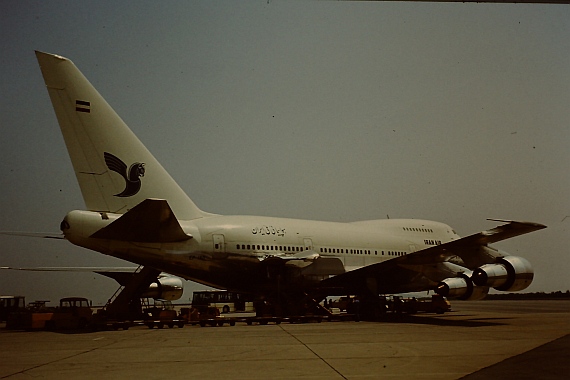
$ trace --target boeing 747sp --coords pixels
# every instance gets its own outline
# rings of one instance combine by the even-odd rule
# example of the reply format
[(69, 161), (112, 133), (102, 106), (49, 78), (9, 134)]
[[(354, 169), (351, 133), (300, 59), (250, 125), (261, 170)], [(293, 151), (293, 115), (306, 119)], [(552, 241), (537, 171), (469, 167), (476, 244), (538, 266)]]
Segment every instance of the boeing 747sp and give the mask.
[(498, 227), (462, 238), (448, 225), (433, 221), (410, 219), (392, 219), (341, 223), (256, 216), (229, 216), (210, 214), (199, 209), (71, 61), (58, 55), (35, 52), (85, 201), (86, 209), (69, 212), (60, 224), (63, 235), (70, 243), (151, 268), (153, 274), (164, 272), (217, 288), (256, 294), (272, 303), (279, 312), (296, 313), (307, 298), (319, 300), (326, 296), (354, 294), (373, 298), (381, 294), (434, 290), (441, 295), (466, 299), (480, 299), (488, 293), (490, 287), (503, 291), (515, 291), (527, 288), (533, 280), (533, 269), (526, 259), (501, 252), (491, 247), (492, 243), (545, 228), (542, 224), (501, 220)]

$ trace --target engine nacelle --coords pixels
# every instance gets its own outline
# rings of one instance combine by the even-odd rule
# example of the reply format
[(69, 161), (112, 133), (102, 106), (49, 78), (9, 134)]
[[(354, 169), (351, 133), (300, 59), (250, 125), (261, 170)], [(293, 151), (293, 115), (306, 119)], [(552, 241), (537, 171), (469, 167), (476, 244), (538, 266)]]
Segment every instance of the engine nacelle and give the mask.
[(513, 256), (506, 256), (497, 259), (497, 263), (493, 264), (486, 264), (477, 269), (473, 272), (472, 279), (475, 284), (481, 286), (488, 286), (500, 291), (517, 291), (525, 289), (530, 285), (533, 279), (534, 273), (530, 263), (524, 258)]
[(483, 286), (475, 286), (469, 277), (464, 274), (462, 274), (457, 277), (448, 278), (440, 282), (437, 286), (436, 293), (442, 296), (452, 298), (457, 298), (463, 300), (479, 300), (484, 298), (488, 293), (490, 287)]
[(173, 301), (181, 298), (183, 293), (183, 288), (182, 279), (175, 277), (162, 277), (156, 280), (158, 281), (152, 283), (149, 287), (141, 296), (143, 298), (149, 298)]

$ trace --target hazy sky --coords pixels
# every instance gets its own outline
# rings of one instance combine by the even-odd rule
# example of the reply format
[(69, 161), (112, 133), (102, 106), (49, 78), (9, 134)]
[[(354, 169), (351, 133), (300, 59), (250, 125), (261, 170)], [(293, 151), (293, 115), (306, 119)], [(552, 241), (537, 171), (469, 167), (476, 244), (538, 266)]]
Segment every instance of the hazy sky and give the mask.
[[(84, 205), (34, 53), (35, 49), (67, 56), (76, 64), (200, 208), (213, 213), (262, 215), (338, 221), (390, 218), (421, 218), (449, 223), (463, 236), (496, 226), (485, 218), (527, 220), (546, 224), (549, 228), (494, 245), (531, 261), (535, 269), (535, 281), (527, 291), (570, 290), (570, 233), (570, 5), (362, 2), (204, 1), (163, 3), (151, 1), (117, 2), (9, 1), (0, 1), (0, 152), (0, 230), (56, 232), (65, 213)], [(81, 295), (103, 303), (116, 289), (115, 281), (89, 273), (38, 273), (1, 271), (0, 294), (25, 294), (28, 301)], [(60, 241), (4, 236), (0, 237), (0, 266), (125, 266), (124, 262)]]

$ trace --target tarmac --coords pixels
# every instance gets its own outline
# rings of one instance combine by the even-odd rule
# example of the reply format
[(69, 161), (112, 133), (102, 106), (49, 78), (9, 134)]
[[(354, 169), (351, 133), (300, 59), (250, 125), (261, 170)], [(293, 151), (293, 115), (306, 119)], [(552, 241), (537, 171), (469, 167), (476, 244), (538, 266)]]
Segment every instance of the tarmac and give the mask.
[(0, 379), (102, 379), (254, 379), (439, 379), (568, 379), (570, 372), (570, 300), (538, 301), (494, 301), (452, 302), (452, 311), (443, 315), (421, 314), (377, 322), (332, 322), (297, 324), (248, 325), (239, 322), (236, 326), (210, 327), (189, 326), (170, 329), (149, 329), (143, 326), (117, 331), (63, 333), (59, 332), (29, 332), (0, 329)]

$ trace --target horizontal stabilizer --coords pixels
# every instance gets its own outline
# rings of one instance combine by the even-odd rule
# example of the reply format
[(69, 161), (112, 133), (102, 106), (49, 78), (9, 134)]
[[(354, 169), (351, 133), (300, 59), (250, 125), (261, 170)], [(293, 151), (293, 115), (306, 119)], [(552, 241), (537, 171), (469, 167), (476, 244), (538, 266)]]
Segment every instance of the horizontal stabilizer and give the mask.
[(94, 238), (128, 241), (154, 243), (161, 243), (183, 241), (191, 239), (191, 235), (184, 233), (179, 223), (166, 200), (156, 199), (146, 199), (129, 211), (105, 227), (90, 236)]

